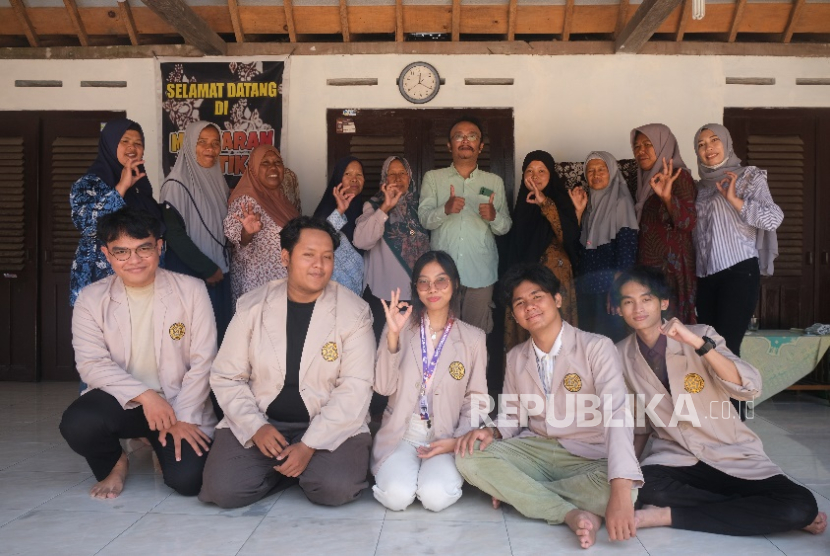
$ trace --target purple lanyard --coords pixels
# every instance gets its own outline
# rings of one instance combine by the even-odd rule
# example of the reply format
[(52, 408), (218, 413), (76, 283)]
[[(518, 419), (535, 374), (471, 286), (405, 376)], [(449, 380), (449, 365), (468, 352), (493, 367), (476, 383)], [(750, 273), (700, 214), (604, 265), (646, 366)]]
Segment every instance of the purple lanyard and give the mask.
[(422, 383), (420, 391), (419, 411), (421, 419), (427, 421), (429, 427), (431, 425), (431, 421), (428, 409), (428, 405), (426, 393), (428, 385), (431, 381), (439, 357), (453, 324), (453, 318), (449, 318), (446, 324), (441, 337), (432, 357), (431, 361), (428, 361), (425, 324), (425, 320), (423, 316), (421, 317), (420, 335), (422, 352), (422, 364), (423, 368), (422, 377)]

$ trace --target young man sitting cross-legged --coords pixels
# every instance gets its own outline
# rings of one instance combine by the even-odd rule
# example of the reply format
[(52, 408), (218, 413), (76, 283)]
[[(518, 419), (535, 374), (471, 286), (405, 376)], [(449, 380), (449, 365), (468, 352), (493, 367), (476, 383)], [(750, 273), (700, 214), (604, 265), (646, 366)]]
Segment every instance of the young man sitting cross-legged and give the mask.
[[(626, 390), (618, 355), (610, 339), (576, 329), (561, 319), (559, 308), (562, 303), (558, 280), (549, 269), (537, 263), (515, 266), (504, 277), (505, 300), (518, 324), (530, 333), (530, 339), (512, 349), (508, 355), (501, 411), (496, 426), (473, 430), (458, 441), (456, 464), (463, 478), (494, 497), (494, 507), (501, 501), (511, 504), (526, 517), (544, 519), (551, 524), (565, 523), (574, 531), (583, 549), (593, 545), (604, 515), (611, 540), (626, 540), (636, 535), (633, 504), (643, 479), (633, 449), (633, 430), (630, 422), (626, 425)], [(599, 420), (581, 411), (589, 402), (598, 410)], [(528, 417), (523, 427), (520, 418), (522, 414)]]
[(118, 439), (147, 437), (157, 454), (166, 484), (183, 495), (194, 496), (200, 492), (204, 464), (216, 420), (209, 397), (209, 373), (216, 351), (216, 330), (212, 307), (204, 281), (158, 268), (162, 245), (159, 222), (147, 213), (136, 209), (125, 208), (101, 217), (96, 225), (103, 251), (115, 274), (86, 286), (80, 293), (74, 306), (72, 328), (76, 364), (82, 380), (90, 387), (63, 413), (60, 430), (72, 449), (86, 458), (98, 482), (90, 491), (93, 498), (116, 498), (124, 487), (128, 469), (128, 460)]
[(824, 533), (828, 517), (818, 510), (815, 498), (809, 490), (791, 481), (765, 454), (760, 439), (740, 419), (729, 398), (750, 401), (761, 393), (761, 377), (757, 369), (734, 355), (714, 329), (706, 325), (684, 325), (677, 318), (663, 323), (661, 314), (669, 305), (669, 289), (663, 275), (649, 268), (635, 267), (617, 277), (613, 291), (623, 317), (635, 333), (618, 343), (627, 383), (632, 392), (645, 396), (646, 425), (635, 430), (635, 449), (640, 457), (650, 435), (654, 438), (651, 452), (643, 462), (644, 486), (640, 490), (640, 501), (646, 505), (635, 513), (638, 527), (670, 526), (675, 528), (730, 535), (761, 535), (799, 529), (816, 534)]

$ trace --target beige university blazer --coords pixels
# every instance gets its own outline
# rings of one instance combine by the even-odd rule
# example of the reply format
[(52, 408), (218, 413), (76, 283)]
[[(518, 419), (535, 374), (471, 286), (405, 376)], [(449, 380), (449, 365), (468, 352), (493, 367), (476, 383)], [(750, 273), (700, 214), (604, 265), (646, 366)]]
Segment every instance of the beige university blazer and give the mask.
[[(165, 397), (175, 411), (178, 420), (196, 425), (212, 437), (216, 419), (209, 397), (209, 371), (215, 355), (217, 335), (213, 310), (204, 281), (157, 268), (154, 285), (153, 316), (155, 351), (160, 383)], [(132, 344), (130, 311), (124, 283), (115, 274), (86, 286), (80, 293), (74, 306), (72, 322), (73, 344), (77, 368), (83, 381), (92, 389), (100, 389), (116, 398), (126, 410), (141, 405), (130, 401), (150, 388), (126, 372)]]
[[(602, 400), (605, 395), (611, 395), (611, 416), (614, 421), (623, 422), (629, 410), (626, 403), (626, 389), (619, 356), (609, 338), (577, 329), (563, 321), (561, 333), (562, 345), (555, 363), (551, 395), (555, 419), (565, 419), (567, 398), (581, 394), (597, 395)], [(633, 447), (633, 430), (631, 426), (607, 427), (602, 424), (588, 427), (578, 425), (576, 417), (568, 426), (552, 426), (546, 419), (549, 401), (545, 399), (545, 411), (538, 415), (528, 415), (528, 427), (500, 425), (506, 419), (517, 420), (520, 413), (535, 409), (533, 404), (520, 401), (503, 402), (497, 425), (504, 439), (516, 436), (538, 436), (557, 439), (562, 446), (572, 454), (589, 459), (608, 458), (608, 479), (623, 478), (633, 480), (636, 488), (642, 486), (643, 478)], [(503, 394), (532, 394), (544, 398), (544, 389), (539, 375), (533, 341), (529, 339), (508, 352)], [(576, 373), (581, 381), (581, 388), (575, 392), (568, 391), (564, 384), (565, 377)]]
[[(311, 418), (310, 425), (301, 441), (313, 449), (334, 450), (347, 439), (360, 433), (368, 432), (368, 410), (372, 390), (375, 344), (371, 314), (368, 304), (346, 288), (331, 280), (316, 301), (303, 349), (299, 374), (300, 394)], [(285, 381), (286, 347), (287, 281), (283, 279), (269, 282), (243, 295), (237, 302), (237, 308), (211, 370), (211, 386), (226, 416), (216, 428), (229, 428), (244, 447), (253, 447), (252, 438), (259, 428), (268, 423), (267, 408), (281, 391)]]
[[(473, 395), (487, 396), (486, 372), (487, 354), (485, 333), (480, 329), (456, 319), (436, 364), (429, 401), (435, 439), (458, 437), (478, 426), (478, 422), (471, 424), (471, 404)], [(417, 412), (422, 378), (422, 360), (419, 328), (408, 323), (400, 333), (398, 351), (394, 354), (389, 352), (386, 338), (388, 329), (384, 329), (378, 351), (374, 388), (377, 393), (390, 397), (383, 415), (382, 423), (374, 441), (371, 462), (372, 473), (376, 474), (385, 460), (392, 454), (405, 435), (413, 414)], [(456, 363), (463, 365), (463, 375), (457, 378), (450, 374), (450, 366)], [(454, 373), (458, 376), (458, 365), (454, 365)]]
[[(635, 333), (619, 342), (617, 347), (622, 357), (626, 381), (631, 392), (645, 395), (646, 406), (653, 396), (660, 394), (664, 396), (654, 409), (656, 416), (667, 426), (655, 427), (649, 415), (646, 420), (646, 428), (637, 428), (637, 434), (651, 433), (653, 440), (651, 452), (641, 465), (692, 466), (701, 461), (729, 475), (743, 479), (758, 480), (781, 474), (781, 469), (770, 461), (764, 452), (760, 438), (741, 421), (729, 398), (748, 401), (761, 394), (761, 377), (758, 370), (732, 353), (726, 346), (723, 338), (709, 325), (687, 325), (694, 334), (711, 338), (716, 344), (715, 350), (735, 363), (742, 381), (740, 385), (722, 380), (705, 360), (696, 354), (694, 348), (667, 337), (666, 360), (671, 394), (667, 391), (646, 362), (639, 349)], [(688, 422), (679, 421), (675, 427), (668, 427), (680, 395), (686, 395), (700, 422), (700, 428)], [(689, 382), (687, 391), (687, 377), (695, 374), (703, 379), (702, 390), (698, 381)], [(681, 415), (689, 415), (689, 405), (677, 407)]]

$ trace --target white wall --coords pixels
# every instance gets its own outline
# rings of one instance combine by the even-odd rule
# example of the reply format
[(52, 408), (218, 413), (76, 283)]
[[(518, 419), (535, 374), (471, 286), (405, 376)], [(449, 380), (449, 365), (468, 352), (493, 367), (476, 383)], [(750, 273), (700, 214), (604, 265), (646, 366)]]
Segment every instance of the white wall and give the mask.
[[(391, 55), (321, 56), (292, 56), (288, 63), (282, 150), (287, 163), (299, 175), (305, 211), (313, 210), (326, 184), (326, 110), (330, 108), (415, 108), (399, 95), (395, 80), (405, 65), (418, 59), (432, 63), (447, 81), (428, 108), (494, 107), (514, 109), (517, 171), (526, 152), (539, 148), (549, 150), (557, 160), (582, 160), (590, 150), (608, 150), (619, 158), (630, 157), (629, 132), (633, 126), (659, 121), (670, 126), (678, 138), (686, 162), (694, 167), (693, 134), (704, 123), (721, 121), (724, 107), (830, 107), (830, 86), (795, 86), (796, 77), (830, 77), (830, 59), (818, 58), (620, 55), (612, 56)], [(159, 123), (160, 103), (156, 60), (149, 59), (101, 61), (33, 60), (0, 62), (0, 110), (85, 110), (120, 109), (143, 126), (148, 138), (147, 152), (148, 170), (156, 185), (161, 184)], [(379, 86), (333, 87), (325, 85), (328, 78), (378, 77)], [(63, 79), (64, 88), (24, 89), (14, 87), (14, 79)], [(464, 86), (464, 78), (505, 77), (515, 78), (514, 86)], [(775, 77), (775, 86), (724, 85), (726, 77)], [(81, 80), (127, 80), (127, 89), (80, 89)]]

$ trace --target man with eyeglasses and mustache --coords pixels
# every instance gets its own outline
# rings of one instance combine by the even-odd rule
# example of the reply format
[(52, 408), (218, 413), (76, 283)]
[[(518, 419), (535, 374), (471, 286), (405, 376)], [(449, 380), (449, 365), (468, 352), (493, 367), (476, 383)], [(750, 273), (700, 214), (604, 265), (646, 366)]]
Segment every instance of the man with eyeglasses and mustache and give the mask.
[(431, 249), (449, 252), (458, 267), (462, 285), (460, 319), (489, 333), (493, 329), (492, 307), (493, 287), (498, 278), (498, 255), (494, 236), (507, 234), (512, 224), (505, 195), (502, 178), (478, 168), (477, 160), (484, 147), (481, 122), (475, 117), (462, 116), (451, 126), (447, 146), (454, 159), (450, 167), (432, 170), (424, 175), (421, 191), (418, 213), (422, 225), (431, 232)]
[(158, 268), (162, 245), (160, 222), (146, 212), (128, 207), (101, 217), (97, 224), (97, 236), (102, 245), (101, 249), (115, 274), (82, 288), (74, 306), (72, 328), (76, 365), (82, 379), (89, 387), (63, 414), (60, 429), (71, 448), (86, 459), (98, 481), (89, 492), (92, 497), (100, 499), (117, 498), (123, 490), (130, 461), (118, 441), (123, 438), (147, 438), (158, 456), (165, 484), (182, 495), (195, 496), (201, 490), (202, 474), (216, 419), (209, 397), (209, 373), (216, 351), (216, 329), (212, 307), (204, 281)]

